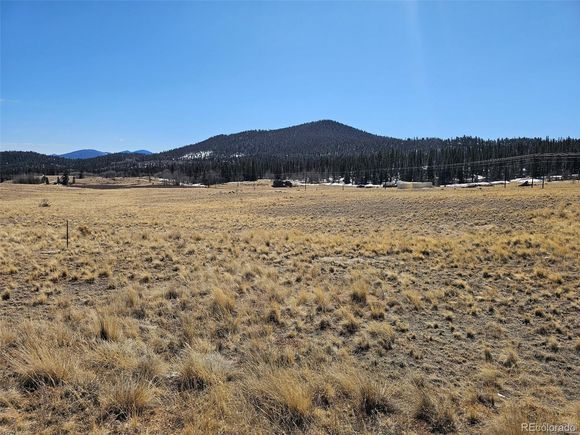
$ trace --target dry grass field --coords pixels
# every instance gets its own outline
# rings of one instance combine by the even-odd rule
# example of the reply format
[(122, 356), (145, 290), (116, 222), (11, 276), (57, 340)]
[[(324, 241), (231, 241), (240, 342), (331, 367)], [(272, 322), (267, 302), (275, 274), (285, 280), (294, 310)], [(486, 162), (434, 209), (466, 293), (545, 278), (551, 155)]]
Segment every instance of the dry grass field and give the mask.
[[(326, 187), (278, 190), (265, 185), (229, 185), (211, 189), (167, 188), (98, 189), (0, 184), (0, 432), (190, 433), (463, 433), (520, 434), (522, 422), (571, 423), (580, 426), (580, 300), (579, 295), (580, 183), (548, 183), (545, 189), (527, 188), (407, 191)], [(66, 220), (70, 221), (70, 242), (66, 250)]]

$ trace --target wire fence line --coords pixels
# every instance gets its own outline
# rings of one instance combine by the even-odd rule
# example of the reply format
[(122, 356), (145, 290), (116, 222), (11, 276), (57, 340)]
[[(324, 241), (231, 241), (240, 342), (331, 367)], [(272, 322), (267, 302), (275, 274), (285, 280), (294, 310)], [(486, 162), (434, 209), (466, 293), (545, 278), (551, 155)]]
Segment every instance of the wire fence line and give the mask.
[[(531, 154), (492, 159), (453, 163), (444, 163), (427, 165), (368, 167), (356, 169), (349, 169), (337, 170), (281, 171), (276, 174), (272, 174), (274, 178), (302, 180), (306, 183), (309, 179), (322, 180), (337, 180), (345, 176), (353, 177), (377, 173), (388, 173), (391, 179), (403, 180), (404, 174), (413, 171), (420, 171), (424, 174), (421, 178), (428, 178), (424, 175), (430, 171), (435, 172), (447, 171), (455, 169), (460, 169), (472, 175), (482, 175), (475, 172), (493, 171), (496, 179), (491, 181), (504, 181), (507, 174), (507, 169), (513, 169), (513, 172), (524, 172), (520, 176), (535, 177), (546, 177), (561, 175), (568, 179), (578, 177), (578, 173), (557, 174), (549, 166), (555, 164), (580, 164), (580, 153), (547, 153), (543, 154)], [(233, 182), (248, 181), (249, 174), (237, 174)], [(512, 164), (526, 162), (530, 168), (523, 169), (513, 168)], [(466, 179), (471, 178), (467, 175)]]

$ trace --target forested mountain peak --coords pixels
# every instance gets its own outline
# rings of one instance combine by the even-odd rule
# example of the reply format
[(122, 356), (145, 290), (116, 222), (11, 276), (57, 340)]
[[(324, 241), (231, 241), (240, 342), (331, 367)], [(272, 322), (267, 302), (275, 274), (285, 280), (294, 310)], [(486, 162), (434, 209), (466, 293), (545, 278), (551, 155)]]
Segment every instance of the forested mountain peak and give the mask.
[(491, 140), (468, 136), (447, 139), (431, 138), (417, 138), (399, 139), (372, 134), (332, 120), (322, 120), (273, 130), (250, 130), (237, 133), (214, 136), (198, 143), (151, 155), (122, 152), (84, 159), (73, 159), (28, 152), (7, 151), (0, 153), (0, 180), (19, 174), (58, 174), (66, 170), (100, 174), (130, 176), (162, 174), (163, 178), (206, 184), (234, 180), (253, 180), (274, 175), (279, 177), (319, 179), (342, 178), (364, 183), (370, 179), (374, 184), (395, 178), (414, 181), (430, 180), (441, 184), (478, 177), (493, 180), (515, 176), (570, 175), (579, 173), (580, 139), (520, 138)]
[(321, 120), (283, 128), (270, 130), (250, 130), (232, 134), (218, 135), (198, 143), (171, 150), (161, 154), (168, 157), (179, 158), (211, 154), (218, 155), (257, 155), (261, 154), (276, 155), (333, 154), (348, 152), (362, 152), (366, 150), (380, 148), (389, 145), (400, 144), (401, 140), (379, 136), (366, 132), (332, 120)]

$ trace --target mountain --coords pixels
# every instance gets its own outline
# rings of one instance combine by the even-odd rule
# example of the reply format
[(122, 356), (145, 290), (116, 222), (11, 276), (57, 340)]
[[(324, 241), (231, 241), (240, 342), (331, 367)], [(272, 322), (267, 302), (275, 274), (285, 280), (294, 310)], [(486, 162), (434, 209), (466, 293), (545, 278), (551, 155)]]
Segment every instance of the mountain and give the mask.
[(356, 153), (381, 149), (390, 146), (400, 146), (404, 141), (398, 139), (380, 136), (366, 132), (332, 120), (322, 120), (285, 128), (270, 130), (253, 130), (232, 134), (215, 136), (201, 142), (174, 149), (159, 154), (163, 157), (178, 158), (198, 158), (213, 155), (231, 156), (240, 155), (262, 155), (287, 156), (308, 154), (313, 155)]
[(342, 177), (365, 184), (370, 179), (374, 184), (399, 178), (411, 181), (462, 182), (483, 176), (490, 180), (501, 180), (511, 177), (578, 174), (580, 170), (580, 139), (566, 138), (505, 138), (492, 140), (466, 136), (447, 139), (429, 138), (416, 138), (400, 139), (376, 135), (331, 120), (324, 120), (273, 130), (253, 130), (212, 137), (200, 142), (160, 153), (148, 154), (143, 150), (132, 152), (105, 153), (94, 150), (84, 150), (59, 156), (51, 156), (30, 152), (10, 151), (0, 152), (0, 182), (15, 175), (29, 173), (56, 175), (65, 171), (101, 174), (107, 176), (154, 176), (186, 182), (207, 184), (240, 180), (252, 181), (258, 178), (277, 176), (293, 179), (325, 179)]
[(133, 151), (127, 150), (126, 150), (118, 152), (121, 154), (134, 154), (149, 155), (154, 154), (150, 151), (146, 150), (137, 150)]
[(91, 149), (83, 149), (59, 155), (61, 157), (71, 159), (88, 159), (101, 156), (108, 154), (109, 153)]
[(127, 150), (121, 151), (117, 153), (102, 152), (102, 151), (91, 149), (83, 149), (60, 155), (55, 155), (57, 156), (69, 159), (89, 159), (103, 156), (111, 154), (132, 154), (149, 155), (154, 154), (147, 150), (137, 150), (133, 151)]

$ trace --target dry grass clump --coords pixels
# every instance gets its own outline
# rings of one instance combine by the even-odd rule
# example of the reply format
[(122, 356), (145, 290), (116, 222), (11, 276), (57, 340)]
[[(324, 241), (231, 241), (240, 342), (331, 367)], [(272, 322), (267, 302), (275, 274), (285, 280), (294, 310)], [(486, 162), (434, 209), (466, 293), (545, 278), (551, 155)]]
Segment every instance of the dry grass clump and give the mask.
[(353, 287), (351, 293), (351, 300), (356, 303), (361, 304), (366, 304), (368, 295), (368, 289), (367, 284), (363, 281), (358, 281), (353, 284)]
[(559, 415), (538, 403), (538, 401), (529, 397), (525, 397), (517, 401), (513, 400), (509, 401), (502, 409), (499, 416), (495, 417), (485, 430), (492, 435), (524, 435), (530, 433), (529, 427), (530, 423), (537, 424), (564, 425), (565, 423), (574, 424), (570, 416)]
[(552, 335), (553, 336), (548, 337), (546, 344), (549, 349), (554, 352), (558, 352), (559, 348), (560, 348), (559, 343), (556, 337)]
[(394, 389), (383, 382), (378, 381), (369, 374), (353, 368), (349, 368), (345, 369), (337, 368), (337, 372), (334, 376), (336, 383), (337, 394), (345, 396), (353, 404), (353, 408), (358, 415), (363, 416), (372, 416), (380, 413), (385, 414), (389, 414), (399, 411), (392, 398), (395, 396)]
[(326, 291), (319, 287), (314, 289), (314, 299), (317, 309), (317, 311), (322, 312), (326, 312), (330, 310), (330, 300)]
[(202, 390), (209, 386), (222, 383), (230, 379), (233, 374), (233, 367), (232, 363), (216, 352), (206, 353), (200, 353), (188, 347), (184, 352), (179, 361), (175, 378), (175, 382), (180, 390), (187, 390), (189, 389)]
[(393, 328), (389, 325), (385, 323), (377, 322), (371, 322), (367, 329), (371, 337), (376, 339), (380, 346), (386, 349), (391, 349), (395, 341), (395, 333)]
[(343, 308), (342, 310), (343, 324), (342, 322), (343, 329), (346, 333), (351, 334), (355, 333), (360, 327), (360, 323), (349, 309)]
[(229, 315), (234, 313), (235, 307), (235, 301), (234, 297), (226, 293), (218, 287), (213, 290), (213, 302), (212, 306), (215, 313), (219, 315)]
[(147, 381), (140, 379), (136, 379), (129, 377), (124, 377), (116, 381), (105, 394), (103, 400), (103, 410), (106, 414), (111, 415), (116, 419), (123, 420), (143, 414), (148, 409), (154, 405), (155, 391), (154, 387)]
[(402, 293), (413, 307), (418, 310), (422, 308), (422, 298), (421, 293), (416, 290), (406, 290), (402, 292)]
[(271, 305), (267, 310), (266, 314), (265, 315), (265, 319), (266, 321), (277, 325), (281, 324), (281, 312), (279, 304), (275, 302), (271, 304)]
[(166, 370), (166, 364), (156, 355), (151, 353), (147, 353), (139, 358), (134, 368), (134, 372), (137, 377), (154, 383), (160, 380), (164, 374)]
[(416, 391), (413, 415), (416, 419), (426, 423), (432, 432), (444, 434), (454, 432), (457, 424), (456, 421), (457, 419), (454, 408), (451, 402), (448, 398), (440, 397), (426, 387), (417, 387)]
[(500, 358), (501, 364), (508, 368), (513, 368), (517, 366), (518, 362), (518, 356), (516, 350), (512, 347), (508, 347)]
[(55, 387), (69, 381), (73, 380), (77, 373), (78, 367), (67, 353), (63, 350), (58, 348), (52, 343), (29, 342), (22, 345), (15, 351), (11, 353), (10, 363), (17, 377), (19, 385), (26, 390), (34, 390), (44, 386)]
[(120, 340), (122, 332), (122, 327), (119, 319), (113, 316), (106, 314), (98, 313), (94, 315), (93, 320), (92, 328), (96, 338), (103, 340), (113, 341)]
[(254, 405), (257, 412), (274, 425), (279, 427), (283, 430), (302, 430), (312, 421), (314, 414), (312, 395), (312, 389), (298, 373), (291, 369), (279, 368), (281, 369), (268, 369), (258, 377), (249, 377), (244, 383), (244, 388), (248, 401)]
[(373, 302), (370, 306), (370, 317), (375, 320), (383, 320), (385, 317), (385, 311), (383, 306), (379, 304)]
[(0, 352), (3, 351), (9, 347), (15, 345), (18, 341), (18, 336), (16, 331), (13, 326), (8, 323), (4, 321), (0, 320)]
[(164, 291), (164, 298), (168, 300), (178, 299), (182, 297), (183, 297), (183, 290), (178, 288), (172, 287), (170, 287)]

